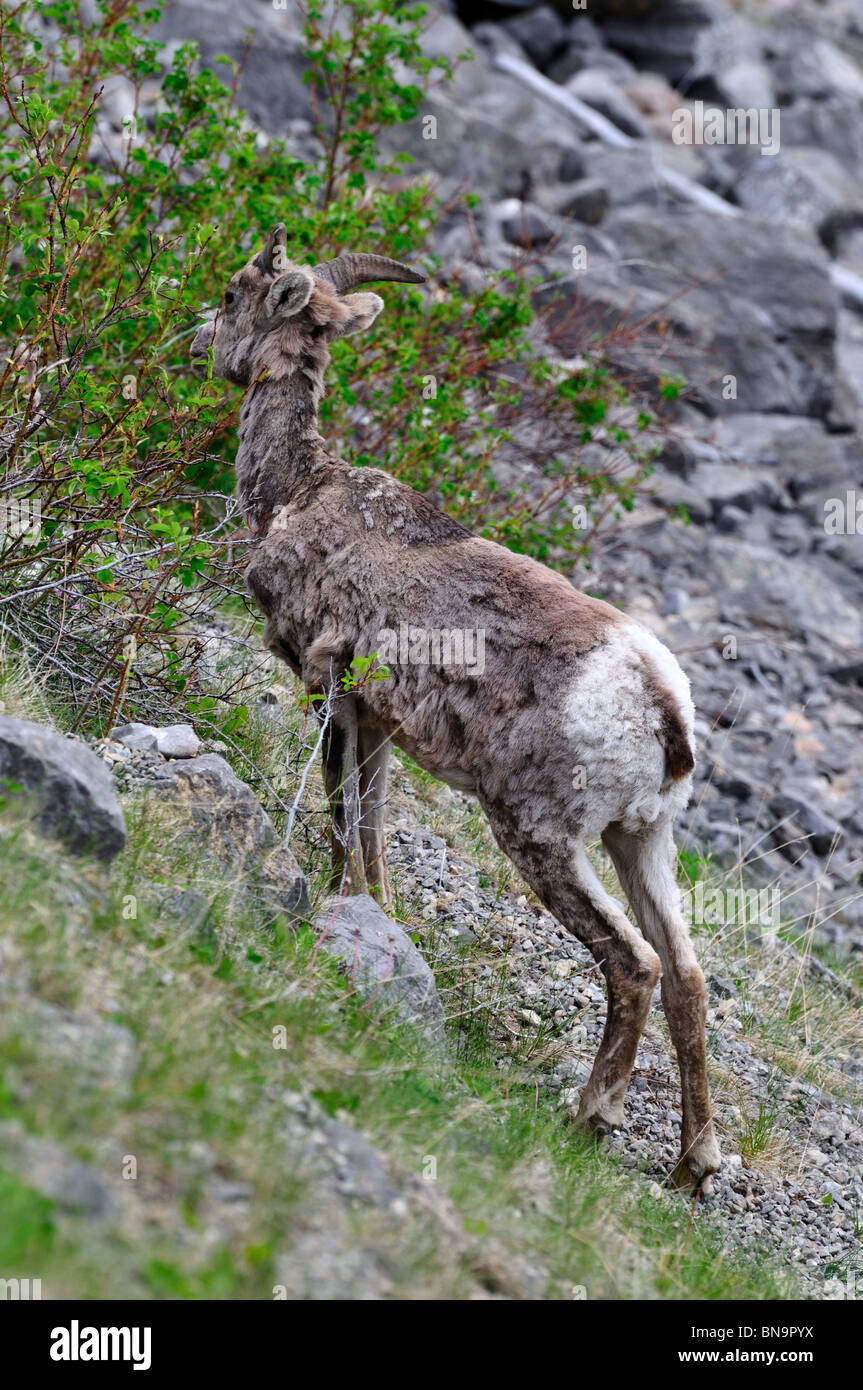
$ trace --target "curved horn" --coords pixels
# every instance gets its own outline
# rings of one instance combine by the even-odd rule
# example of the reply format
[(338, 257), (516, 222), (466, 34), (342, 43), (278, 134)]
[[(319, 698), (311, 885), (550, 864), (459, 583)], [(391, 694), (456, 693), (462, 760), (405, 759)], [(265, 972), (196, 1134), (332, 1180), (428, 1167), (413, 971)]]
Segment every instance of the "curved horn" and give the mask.
[(339, 294), (343, 294), (364, 283), (385, 281), (415, 283), (423, 283), (427, 278), (425, 274), (385, 256), (361, 253), (346, 253), (313, 267), (313, 273), (333, 285)]

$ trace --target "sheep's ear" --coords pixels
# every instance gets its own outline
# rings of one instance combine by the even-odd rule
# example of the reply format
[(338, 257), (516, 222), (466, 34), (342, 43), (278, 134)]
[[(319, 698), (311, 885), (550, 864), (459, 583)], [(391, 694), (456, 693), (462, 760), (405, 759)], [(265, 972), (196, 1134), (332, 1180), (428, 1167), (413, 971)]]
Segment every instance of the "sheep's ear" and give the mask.
[(300, 268), (293, 268), (282, 275), (270, 286), (265, 300), (264, 309), (265, 316), (270, 319), (291, 317), (301, 311), (308, 303), (314, 288), (314, 281), (310, 272)]
[(350, 311), (350, 317), (343, 323), (336, 326), (335, 337), (347, 336), (368, 329), (384, 308), (384, 301), (377, 295), (368, 291), (341, 296), (338, 303)]
[(279, 271), (287, 269), (287, 235), (285, 223), (278, 223), (270, 231), (264, 251), (258, 259), (262, 270), (268, 274), (274, 274)]

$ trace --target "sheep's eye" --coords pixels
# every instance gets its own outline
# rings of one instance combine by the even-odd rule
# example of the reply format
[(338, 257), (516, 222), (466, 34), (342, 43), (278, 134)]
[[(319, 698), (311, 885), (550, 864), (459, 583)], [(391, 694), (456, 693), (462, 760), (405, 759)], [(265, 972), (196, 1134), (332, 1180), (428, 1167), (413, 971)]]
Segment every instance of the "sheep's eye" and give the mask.
[(233, 291), (229, 290), (225, 292), (224, 299), (224, 303), (226, 307), (230, 307), (233, 303), (236, 297)]

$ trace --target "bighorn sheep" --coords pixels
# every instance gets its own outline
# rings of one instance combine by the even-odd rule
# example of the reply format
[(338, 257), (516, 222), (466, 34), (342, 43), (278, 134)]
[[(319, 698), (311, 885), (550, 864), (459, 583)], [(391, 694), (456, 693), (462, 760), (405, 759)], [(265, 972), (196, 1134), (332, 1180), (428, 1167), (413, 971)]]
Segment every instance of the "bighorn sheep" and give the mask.
[[(312, 268), (287, 260), (285, 227), (279, 223), (260, 252), (232, 277), (216, 315), (200, 327), (192, 344), (192, 365), (248, 389), (242, 411), (236, 468), (239, 499), (258, 542), (248, 570), (249, 589), (266, 616), (266, 642), (311, 688), (330, 689), (356, 658), (379, 652), (383, 633), (436, 631), (484, 633), (484, 670), (388, 655), (391, 675), (335, 702), (324, 746), (324, 772), (334, 820), (337, 869), (352, 891), (371, 889), (390, 902), (382, 827), (388, 755), (392, 741), (438, 779), (477, 796), (499, 844), (549, 911), (589, 948), (607, 980), (608, 1008), (604, 1035), (574, 1118), (603, 1134), (622, 1122), (624, 1097), (657, 981), (679, 1063), (683, 1102), (681, 1157), (673, 1175), (678, 1184), (706, 1191), (721, 1159), (712, 1124), (706, 1071), (705, 984), (679, 907), (672, 820), (689, 799), (693, 766), (693, 710), (686, 678), (671, 653), (645, 628), (533, 560), (472, 535), (423, 496), (378, 469), (354, 467), (327, 453), (317, 427), (331, 340), (369, 328), (384, 307), (377, 294), (348, 292), (368, 281), (420, 282), (426, 277), (381, 255), (343, 255)], [(601, 835), (638, 922), (637, 929), (603, 886), (586, 854), (585, 843)]]

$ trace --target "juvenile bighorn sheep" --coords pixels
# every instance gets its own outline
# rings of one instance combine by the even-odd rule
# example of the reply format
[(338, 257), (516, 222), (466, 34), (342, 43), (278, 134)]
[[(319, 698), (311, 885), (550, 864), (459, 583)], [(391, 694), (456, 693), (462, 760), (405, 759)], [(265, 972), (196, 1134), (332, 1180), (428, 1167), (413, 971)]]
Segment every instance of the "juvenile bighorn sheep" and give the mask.
[[(705, 984), (679, 907), (672, 820), (689, 799), (693, 766), (693, 711), (687, 680), (670, 652), (645, 628), (533, 560), (472, 535), (423, 496), (378, 469), (354, 467), (327, 453), (317, 428), (331, 341), (370, 327), (384, 306), (377, 294), (348, 292), (368, 281), (420, 282), (426, 277), (381, 255), (343, 255), (312, 268), (287, 260), (285, 227), (278, 224), (263, 250), (231, 278), (216, 317), (200, 327), (191, 349), (199, 373), (212, 355), (213, 374), (249, 390), (242, 409), (236, 469), (239, 496), (257, 545), (247, 573), (250, 590), (266, 616), (266, 643), (313, 689), (330, 689), (356, 658), (378, 653), (383, 631), (440, 630), (485, 633), (484, 672), (443, 663), (390, 660), (391, 676), (335, 701), (324, 747), (324, 772), (334, 820), (334, 847), (342, 883), (390, 902), (382, 824), (390, 742), (443, 782), (477, 795), (499, 844), (549, 911), (590, 949), (607, 981), (608, 1007), (604, 1035), (574, 1118), (603, 1134), (622, 1122), (624, 1097), (655, 987), (661, 976), (663, 1004), (680, 1067), (683, 1103), (681, 1158), (673, 1174), (678, 1184), (707, 1190), (721, 1159), (712, 1124), (705, 1061)], [(604, 889), (587, 856), (584, 844), (601, 835), (641, 930)]]

